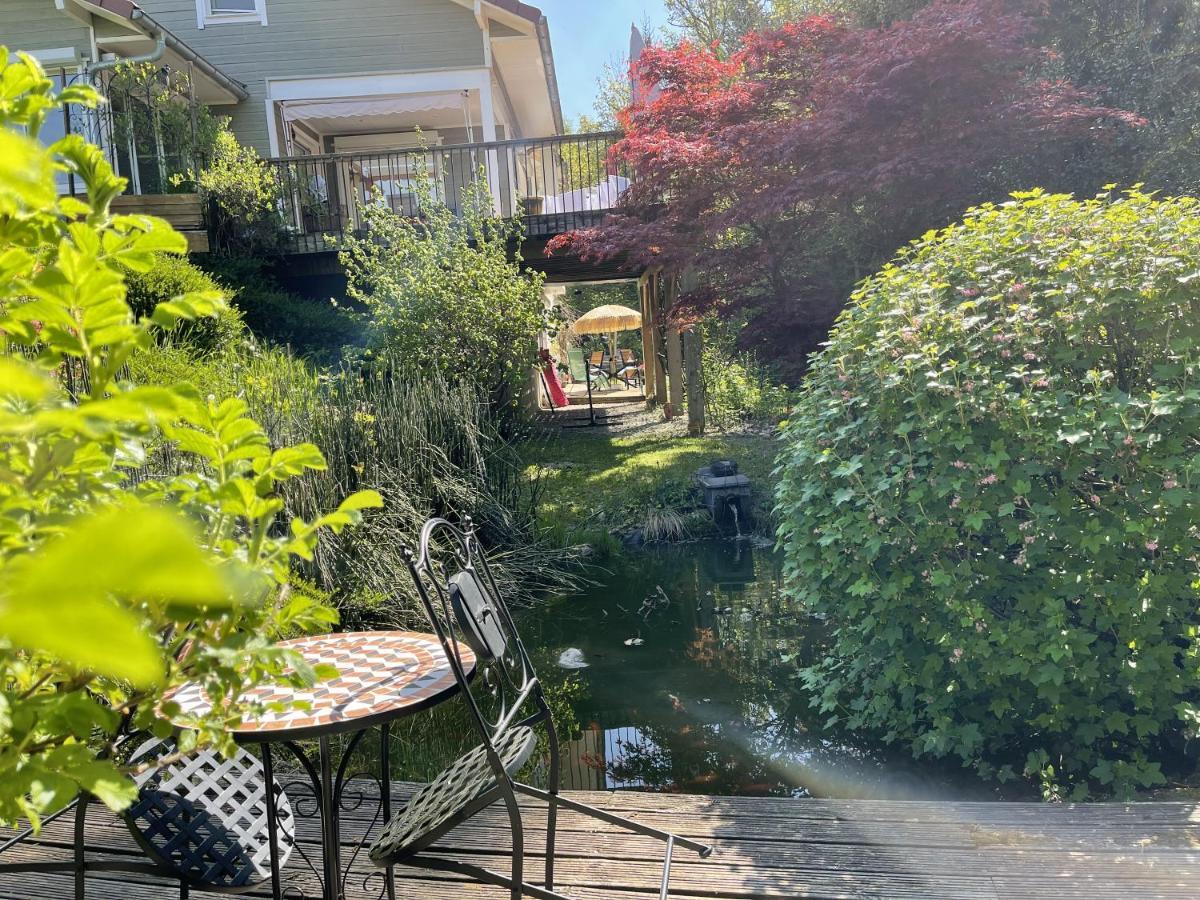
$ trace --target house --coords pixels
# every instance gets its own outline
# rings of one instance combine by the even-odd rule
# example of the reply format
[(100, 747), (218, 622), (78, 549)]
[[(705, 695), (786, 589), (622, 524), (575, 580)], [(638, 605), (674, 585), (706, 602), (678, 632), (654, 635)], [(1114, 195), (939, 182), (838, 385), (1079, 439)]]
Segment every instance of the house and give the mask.
[[(620, 198), (630, 175), (611, 162), (608, 151), (615, 134), (565, 135), (547, 21), (539, 10), (519, 0), (37, 0), (0, 0), (0, 44), (30, 52), (63, 84), (86, 78), (106, 93), (110, 103), (101, 111), (75, 110), (44, 132), (50, 140), (70, 130), (105, 148), (116, 170), (129, 180), (131, 195), (162, 195), (180, 191), (179, 176), (203, 161), (193, 108), (201, 104), (228, 121), (237, 138), (269, 160), (280, 185), (279, 211), (292, 253), (329, 255), (341, 234), (362, 228), (361, 206), (380, 202), (403, 214), (416, 213), (418, 182), (452, 208), (482, 170), (497, 214), (524, 217), (526, 236), (542, 243), (561, 232), (594, 224)], [(183, 198), (137, 201), (145, 211), (163, 214), (185, 229), (201, 230), (199, 199), (193, 194), (189, 207)], [(547, 271), (570, 266), (570, 260), (543, 260), (539, 248), (527, 243), (525, 257)], [(594, 267), (564, 273), (574, 278), (595, 276)], [(203, 250), (206, 241), (197, 234), (193, 246)], [(65, 174), (63, 191), (76, 189)]]
[[(570, 192), (604, 195), (614, 189), (597, 176), (606, 146), (588, 153), (585, 167), (578, 152), (563, 154), (552, 139), (564, 132), (547, 21), (538, 9), (516, 0), (162, 0), (3, 0), (0, 43), (33, 53), (62, 82), (87, 77), (103, 88), (120, 60), (149, 60), (162, 72), (186, 76), (190, 97), (228, 118), (237, 138), (270, 159), (355, 155), (335, 165), (307, 163), (284, 173), (297, 196), (289, 213), (298, 231), (313, 233), (352, 226), (357, 205), (378, 192), (396, 210), (411, 210), (413, 178), (429, 178), (437, 193), (452, 203), (479, 167), (484, 165), (501, 213), (562, 212), (589, 201)], [(179, 133), (143, 133), (114, 124), (109, 116), (79, 117), (57, 129), (81, 131), (106, 148), (135, 193), (162, 193), (173, 170), (187, 166), (171, 164)], [(563, 167), (572, 164), (582, 173), (573, 178)], [(541, 145), (515, 146), (537, 138)]]
[(561, 134), (563, 127), (547, 20), (536, 8), (513, 0), (210, 0), (4, 0), (0, 43), (35, 54), (48, 69), (82, 72), (106, 68), (110, 58), (133, 58), (152, 52), (159, 37), (165, 38), (164, 65), (192, 71), (200, 101), (222, 107), (239, 139), (267, 157), (406, 146), (422, 128), (429, 143), (469, 143)]

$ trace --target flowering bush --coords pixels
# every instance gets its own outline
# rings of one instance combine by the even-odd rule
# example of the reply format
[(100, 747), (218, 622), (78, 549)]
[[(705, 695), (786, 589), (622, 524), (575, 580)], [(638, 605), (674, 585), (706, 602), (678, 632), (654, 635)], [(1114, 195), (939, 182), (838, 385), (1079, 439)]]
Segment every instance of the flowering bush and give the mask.
[(787, 433), (778, 496), (790, 589), (834, 625), (828, 656), (801, 674), (830, 720), (907, 744), (917, 756), (956, 757), (988, 776), (1039, 778), (1047, 795), (1127, 792), (1163, 780), (1161, 768), (1200, 721), (1197, 638), (1200, 402), (1200, 200), (1157, 200), (1136, 191), (1087, 201), (1035, 192), (969, 211), (963, 224), (927, 234), (859, 288), (814, 367)]
[[(274, 448), (241, 400), (202, 397), (192, 386), (134, 386), (121, 377), (136, 350), (152, 346), (155, 332), (221, 310), (224, 300), (210, 291), (177, 295), (135, 319), (126, 298), (125, 272), (145, 272), (165, 253), (184, 253), (187, 243), (160, 218), (112, 214), (110, 202), (124, 187), (98, 149), (71, 135), (45, 149), (36, 142), (41, 124), (60, 103), (98, 103), (90, 87), (67, 87), (55, 99), (51, 83), (32, 56), (13, 61), (0, 46), (0, 389), (0, 782), (0, 823), (24, 817), (34, 822), (85, 789), (116, 810), (135, 797), (131, 774), (112, 753), (120, 735), (133, 729), (168, 734), (180, 711), (164, 696), (184, 681), (200, 680), (214, 702), (212, 713), (187, 717), (179, 751), (207, 742), (231, 750), (229, 730), (248, 710), (235, 699), (251, 684), (277, 680), (311, 684), (321, 673), (273, 644), (280, 635), (331, 624), (335, 614), (308, 596), (287, 590), (291, 558), (310, 557), (321, 529), (340, 530), (358, 522), (363, 508), (380, 505), (375, 492), (357, 493), (314, 521), (281, 520), (280, 484), (326, 464), (313, 444)], [(152, 446), (173, 442), (180, 460), (167, 475), (149, 466)], [(68, 169), (87, 190), (86, 199), (57, 196), (55, 171)]]

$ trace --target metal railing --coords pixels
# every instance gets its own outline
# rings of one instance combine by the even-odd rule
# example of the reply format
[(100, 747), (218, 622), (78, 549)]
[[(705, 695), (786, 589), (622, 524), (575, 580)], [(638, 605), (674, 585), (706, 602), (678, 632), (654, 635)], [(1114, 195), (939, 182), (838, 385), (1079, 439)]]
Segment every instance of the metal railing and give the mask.
[(267, 160), (279, 181), (281, 210), (292, 253), (335, 249), (342, 234), (362, 231), (361, 206), (380, 201), (400, 215), (419, 216), (419, 180), (425, 180), (426, 195), (454, 210), (460, 209), (465, 190), (480, 176), (485, 179), (497, 216), (524, 218), (526, 236), (544, 237), (596, 224), (617, 202), (631, 182), (631, 173), (609, 153), (620, 134), (610, 132), (454, 145), (274, 158)]

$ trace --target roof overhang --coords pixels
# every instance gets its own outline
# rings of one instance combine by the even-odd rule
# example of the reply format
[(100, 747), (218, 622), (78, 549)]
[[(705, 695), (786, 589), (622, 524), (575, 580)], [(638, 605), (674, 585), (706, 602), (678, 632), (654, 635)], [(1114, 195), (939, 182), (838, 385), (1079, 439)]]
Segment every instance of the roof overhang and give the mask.
[(248, 98), (249, 93), (245, 85), (227, 75), (154, 19), (131, 0), (64, 0), (73, 12), (111, 23), (111, 27), (94, 30), (97, 47), (101, 52), (111, 53), (120, 58), (130, 58), (144, 56), (155, 51), (160, 40), (164, 43), (161, 62), (176, 71), (190, 73), (197, 99), (207, 105), (235, 104)]
[(506, 26), (505, 34), (490, 37), (490, 52), (495, 66), (512, 102), (517, 117), (532, 137), (560, 134), (565, 131), (548, 22), (541, 10), (518, 0), (452, 0), (458, 4), (474, 11), (481, 28), (490, 20)]

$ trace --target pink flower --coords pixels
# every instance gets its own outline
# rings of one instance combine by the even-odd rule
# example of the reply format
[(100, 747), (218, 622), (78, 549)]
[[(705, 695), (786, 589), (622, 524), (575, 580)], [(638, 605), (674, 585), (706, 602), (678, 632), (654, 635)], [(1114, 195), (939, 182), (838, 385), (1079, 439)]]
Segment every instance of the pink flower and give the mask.
[(1173, 478), (1168, 477), (1168, 478), (1164, 480), (1163, 485), (1164, 489), (1172, 489), (1178, 486), (1178, 482)]
[(1024, 539), (1024, 543), (1028, 545), (1033, 543), (1036, 541), (1036, 537), (1033, 535), (1027, 535)]
[(841, 391), (841, 396), (843, 400), (850, 400), (853, 396), (852, 392), (846, 390)]
[(1037, 359), (1036, 354), (1027, 350), (1023, 355), (1023, 358), (1027, 361), (1034, 361)]
[(1045, 388), (1049, 386), (1049, 382), (1047, 378), (1043, 377), (1034, 382), (1034, 386), (1038, 388)]
[(979, 481), (979, 485), (990, 485), (994, 484), (998, 481), (998, 477), (995, 473), (991, 473)]
[(1001, 356), (1006, 359), (1011, 357), (1011, 351), (1005, 349), (1001, 351)]
[(1128, 447), (1133, 445), (1136, 441), (1132, 435), (1128, 435), (1123, 439), (1123, 444)]
[(1099, 496), (1095, 494), (1089, 495), (1089, 502), (1093, 505), (1099, 505), (1101, 501)]
[(952, 464), (954, 468), (959, 469), (966, 469), (967, 465), (965, 461), (961, 460), (955, 460)]
[(950, 508), (954, 509), (958, 508), (961, 502), (961, 498), (959, 496), (955, 496), (952, 500), (950, 504)]
[(1155, 541), (1147, 541), (1145, 545), (1146, 550), (1153, 552), (1158, 551), (1158, 543)]
[(959, 291), (962, 296), (969, 298), (973, 298), (979, 296), (980, 292), (978, 288), (963, 288)]

